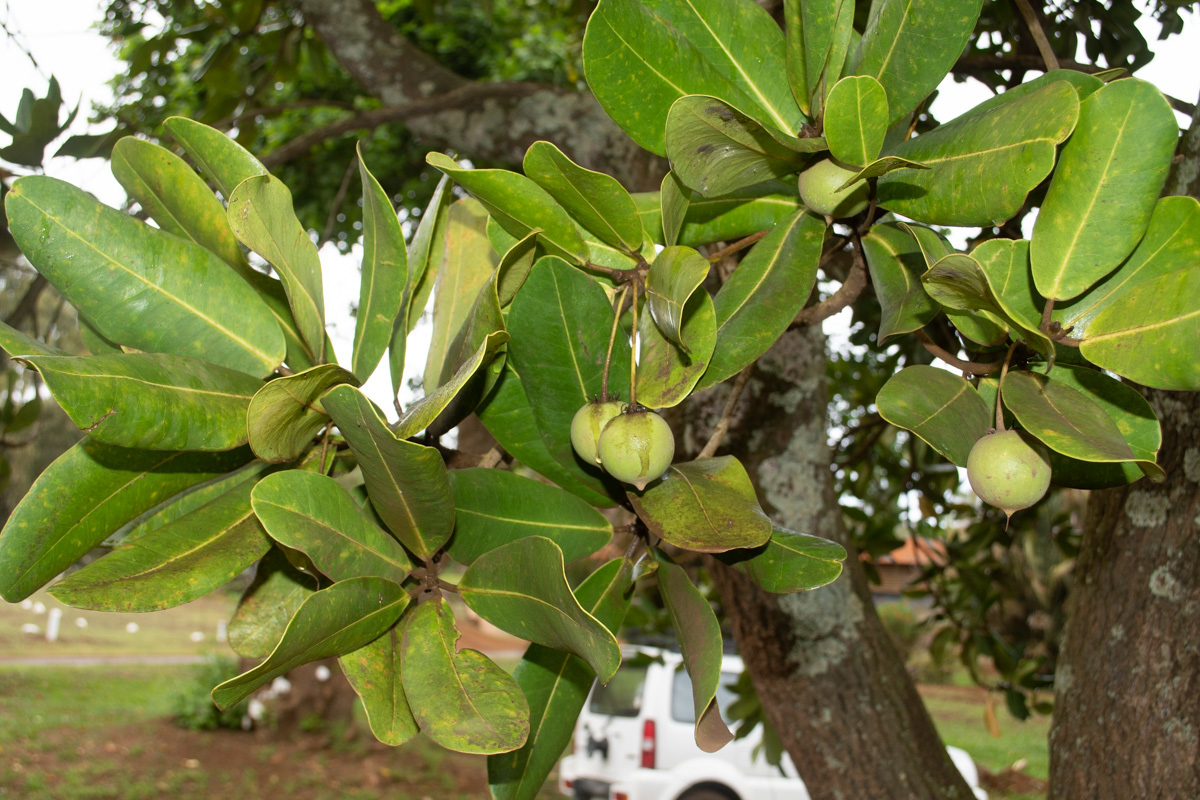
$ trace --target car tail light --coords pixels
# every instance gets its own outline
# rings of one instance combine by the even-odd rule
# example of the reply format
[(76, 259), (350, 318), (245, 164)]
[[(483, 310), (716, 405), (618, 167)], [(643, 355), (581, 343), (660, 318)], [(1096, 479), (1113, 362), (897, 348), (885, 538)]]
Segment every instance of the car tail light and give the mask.
[(613, 800), (629, 800), (629, 796), (624, 792), (617, 791), (613, 795)]
[(655, 769), (656, 764), (656, 725), (654, 720), (648, 719), (644, 721), (642, 734), (641, 749), (641, 768)]

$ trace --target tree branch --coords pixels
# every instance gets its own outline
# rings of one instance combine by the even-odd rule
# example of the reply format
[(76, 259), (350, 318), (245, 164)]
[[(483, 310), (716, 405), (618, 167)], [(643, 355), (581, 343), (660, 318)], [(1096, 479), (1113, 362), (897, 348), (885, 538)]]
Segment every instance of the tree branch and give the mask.
[(1059, 69), (1059, 62), (1045, 33), (1040, 20), (1028, 0), (1014, 0), (1014, 1), (1032, 36), (1045, 65), (1047, 71)]
[(741, 371), (734, 383), (720, 418), (708, 441), (697, 456), (697, 458), (711, 458), (719, 447), (730, 426), (733, 412), (750, 378), (755, 363), (751, 363)]
[(842, 284), (834, 294), (817, 304), (803, 309), (789, 325), (789, 329), (817, 324), (838, 313), (854, 302), (862, 292), (867, 283), (867, 273), (860, 247), (854, 247), (855, 257), (849, 272)]
[(938, 345), (931, 339), (924, 329), (919, 329), (914, 332), (917, 338), (928, 352), (952, 366), (965, 372), (975, 375), (985, 375), (997, 373), (1002, 367), (1002, 362), (998, 361), (985, 363), (973, 362), (961, 360)]

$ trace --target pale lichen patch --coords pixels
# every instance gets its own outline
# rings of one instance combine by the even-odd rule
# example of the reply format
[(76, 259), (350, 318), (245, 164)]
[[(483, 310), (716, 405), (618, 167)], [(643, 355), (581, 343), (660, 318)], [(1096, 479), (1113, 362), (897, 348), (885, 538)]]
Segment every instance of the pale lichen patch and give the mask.
[(1187, 479), (1195, 483), (1200, 483), (1200, 447), (1190, 447), (1185, 451), (1183, 460), (1184, 464), (1184, 473)]
[(864, 617), (862, 603), (851, 590), (848, 579), (843, 578), (820, 591), (798, 593), (782, 597), (779, 603), (792, 622), (792, 633), (795, 643), (788, 657), (798, 674), (810, 677), (824, 674), (846, 661), (851, 655), (851, 647), (860, 637), (859, 629)]
[(1147, 491), (1135, 490), (1130, 493), (1126, 500), (1124, 508), (1126, 514), (1135, 527), (1157, 527), (1166, 523), (1169, 506), (1169, 501), (1167, 497)]
[(1169, 570), (1168, 565), (1164, 564), (1155, 569), (1151, 576), (1149, 583), (1150, 591), (1154, 596), (1174, 602), (1179, 602), (1184, 597), (1184, 589)]

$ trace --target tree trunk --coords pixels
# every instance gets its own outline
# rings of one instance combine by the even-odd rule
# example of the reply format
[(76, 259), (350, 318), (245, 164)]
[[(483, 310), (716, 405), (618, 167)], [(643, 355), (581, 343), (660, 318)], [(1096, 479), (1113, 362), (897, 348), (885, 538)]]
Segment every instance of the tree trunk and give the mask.
[[(712, 562), (711, 569), (740, 650), (766, 712), (814, 798), (969, 798), (973, 796), (950, 760), (916, 690), (875, 611), (864, 573), (851, 547), (834, 492), (827, 428), (824, 336), (817, 326), (788, 333), (761, 359), (732, 424), (726, 448), (747, 466), (768, 515), (785, 527), (820, 535), (843, 544), (851, 553), (841, 577), (831, 585), (806, 593), (775, 595), (760, 590), (739, 573)], [(716, 418), (729, 390), (721, 388), (693, 416)]]
[[(1158, 459), (1168, 478), (1159, 486), (1143, 481), (1090, 495), (1069, 606), (1065, 640), (1056, 676), (1055, 714), (1050, 734), (1050, 794), (1052, 800), (1146, 797), (1165, 798), (1200, 797), (1200, 393), (1145, 390), (1162, 424), (1164, 442)], [(1194, 120), (1180, 147), (1183, 158), (1177, 163), (1166, 193), (1200, 196), (1200, 120)]]

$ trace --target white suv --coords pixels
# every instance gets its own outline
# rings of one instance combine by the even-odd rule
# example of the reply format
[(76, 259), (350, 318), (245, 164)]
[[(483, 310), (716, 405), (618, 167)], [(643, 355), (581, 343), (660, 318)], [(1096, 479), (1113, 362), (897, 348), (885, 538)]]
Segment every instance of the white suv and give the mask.
[[(694, 710), (691, 686), (679, 653), (640, 646), (625, 651), (625, 662), (607, 686), (594, 685), (575, 727), (573, 753), (562, 760), (559, 771), (559, 791), (580, 800), (809, 800), (809, 794), (786, 752), (779, 768), (769, 765), (763, 757), (754, 758), (754, 750), (761, 740), (761, 726), (745, 739), (735, 740), (713, 755), (701, 751), (694, 742)], [(723, 659), (721, 684), (716, 696), (723, 713), (737, 697), (732, 689), (744, 668), (740, 657), (726, 654)], [(967, 752), (952, 747), (947, 750), (978, 799), (987, 800), (987, 794), (979, 786), (977, 769)]]

